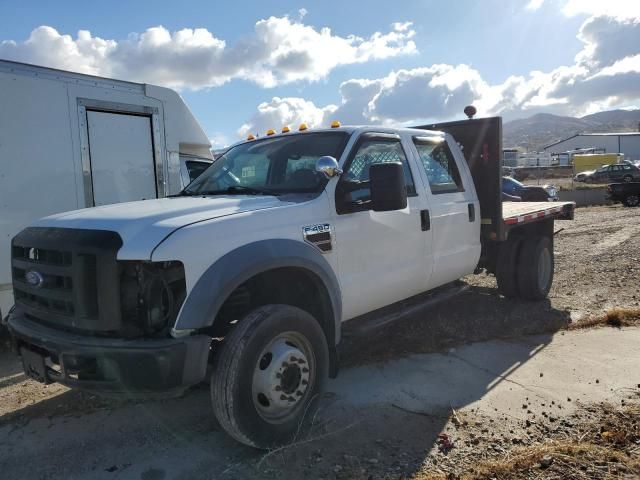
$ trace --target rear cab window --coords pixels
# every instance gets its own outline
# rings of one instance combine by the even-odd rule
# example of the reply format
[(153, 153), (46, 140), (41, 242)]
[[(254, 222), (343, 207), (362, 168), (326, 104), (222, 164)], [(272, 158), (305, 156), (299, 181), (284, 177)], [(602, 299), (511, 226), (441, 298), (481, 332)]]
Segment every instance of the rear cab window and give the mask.
[(444, 138), (438, 137), (414, 137), (413, 142), (419, 157), (420, 163), (425, 171), (429, 184), (430, 189), (433, 195), (460, 192), (464, 192), (465, 190), (459, 170), (452, 152)]

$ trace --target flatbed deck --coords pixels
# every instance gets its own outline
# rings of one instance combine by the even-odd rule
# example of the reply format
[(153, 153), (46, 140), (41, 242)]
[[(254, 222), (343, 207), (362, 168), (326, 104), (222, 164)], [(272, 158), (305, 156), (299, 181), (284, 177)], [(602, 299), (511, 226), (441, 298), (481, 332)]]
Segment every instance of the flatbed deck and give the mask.
[(503, 220), (506, 225), (513, 225), (527, 223), (545, 218), (553, 217), (556, 219), (572, 219), (575, 206), (575, 202), (502, 202), (502, 212)]
[(523, 223), (542, 218), (559, 215), (559, 216), (569, 209), (573, 210), (575, 206), (575, 202), (502, 202), (502, 217), (506, 225), (513, 225), (519, 223)]

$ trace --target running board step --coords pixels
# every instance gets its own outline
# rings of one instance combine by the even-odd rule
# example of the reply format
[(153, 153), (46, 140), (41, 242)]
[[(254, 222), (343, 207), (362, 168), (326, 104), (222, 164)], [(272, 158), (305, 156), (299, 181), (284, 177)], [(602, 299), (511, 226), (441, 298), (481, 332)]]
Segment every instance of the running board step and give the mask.
[(433, 290), (390, 305), (350, 320), (343, 324), (343, 337), (352, 337), (364, 335), (388, 325), (393, 322), (407, 317), (421, 313), (431, 308), (440, 303), (451, 299), (454, 297), (463, 293), (469, 289), (469, 285), (465, 283), (457, 281), (443, 286)]

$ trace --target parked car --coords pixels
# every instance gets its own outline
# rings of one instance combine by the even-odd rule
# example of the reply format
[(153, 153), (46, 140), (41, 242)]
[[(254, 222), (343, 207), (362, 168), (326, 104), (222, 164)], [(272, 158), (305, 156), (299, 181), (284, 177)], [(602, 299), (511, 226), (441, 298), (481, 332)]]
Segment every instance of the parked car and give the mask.
[(533, 186), (525, 185), (511, 177), (502, 177), (502, 193), (512, 197), (518, 197), (523, 201), (558, 201), (558, 193), (557, 188), (553, 185)]
[(629, 182), (627, 183), (616, 183), (608, 185), (607, 188), (608, 198), (615, 203), (621, 203), (628, 207), (636, 207), (640, 205), (640, 182)]
[(624, 163), (625, 164), (606, 165), (598, 169), (592, 174), (585, 178), (585, 182), (590, 183), (611, 183), (640, 181), (640, 170), (638, 167)]
[(640, 160), (630, 160), (626, 159), (619, 163), (624, 164), (628, 164), (638, 168), (640, 168)]
[(588, 170), (581, 172), (577, 173), (574, 177), (574, 181), (579, 182), (585, 182), (587, 178), (594, 174), (596, 170)]

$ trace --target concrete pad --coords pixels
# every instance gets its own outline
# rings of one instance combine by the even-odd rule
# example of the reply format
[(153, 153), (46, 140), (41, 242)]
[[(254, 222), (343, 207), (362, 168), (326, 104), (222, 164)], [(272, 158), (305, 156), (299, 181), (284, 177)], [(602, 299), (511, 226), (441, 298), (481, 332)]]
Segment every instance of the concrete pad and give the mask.
[(490, 415), (494, 412), (525, 418), (527, 409), (522, 405), (561, 405), (557, 409), (571, 411), (577, 402), (617, 401), (640, 383), (640, 328), (619, 329), (602, 328), (586, 331), (563, 332), (554, 336), (533, 336), (511, 341), (494, 341), (474, 344), (451, 350), (446, 354), (414, 355), (385, 363), (354, 368), (341, 373), (339, 377), (330, 383), (329, 388), (336, 396), (336, 404), (344, 407), (384, 405), (394, 404), (406, 408), (429, 412), (454, 409), (478, 409)]

